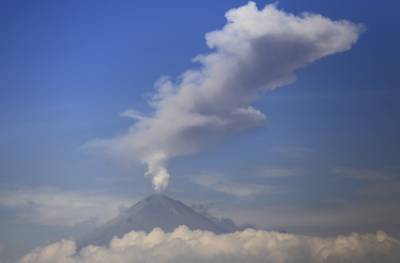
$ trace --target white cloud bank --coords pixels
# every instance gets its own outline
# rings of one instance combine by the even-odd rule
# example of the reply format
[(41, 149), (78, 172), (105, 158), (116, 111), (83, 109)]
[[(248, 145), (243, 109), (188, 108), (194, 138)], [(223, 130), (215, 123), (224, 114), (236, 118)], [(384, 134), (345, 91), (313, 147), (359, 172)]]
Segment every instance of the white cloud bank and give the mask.
[(33, 251), (21, 259), (19, 263), (108, 263), (112, 262), (125, 263), (145, 262), (160, 263), (175, 262), (173, 263), (186, 262), (196, 263), (205, 262), (217, 262), (222, 263), (249, 262), (253, 263), (270, 262), (278, 263), (291, 262), (301, 263), (328, 262), (335, 263), (339, 262), (370, 263), (377, 262), (394, 263), (400, 261), (400, 242), (381, 231), (374, 234), (358, 234), (354, 233), (350, 235), (331, 238), (325, 238), (286, 234), (275, 232), (258, 231), (249, 229), (231, 234), (218, 235), (205, 231), (191, 231), (186, 226), (181, 226), (171, 233), (165, 233), (158, 228), (147, 234), (140, 232), (130, 232), (120, 239), (114, 238), (111, 242), (109, 247), (88, 246), (77, 253), (74, 241), (61, 241)]
[(277, 9), (276, 5), (268, 5), (259, 10), (254, 2), (250, 2), (245, 6), (229, 10), (226, 14), (227, 23), (223, 28), (206, 34), (207, 45), (212, 51), (208, 54), (196, 56), (195, 61), (201, 65), (198, 69), (186, 71), (175, 81), (162, 77), (156, 84), (157, 90), (149, 102), (154, 111), (148, 117), (132, 109), (121, 114), (137, 120), (126, 133), (110, 139), (97, 139), (86, 144), (90, 148), (100, 148), (118, 158), (133, 162), (139, 160), (147, 164), (148, 170), (146, 174), (152, 177), (155, 190), (162, 191), (167, 187), (170, 176), (165, 165), (170, 158), (195, 152), (202, 146), (212, 142), (221, 137), (239, 132), (259, 125), (265, 121), (266, 116), (251, 105), (261, 90), (272, 90), (288, 84), (295, 80), (295, 71), (300, 69), (317, 60), (326, 56), (349, 50), (357, 40), (362, 30), (362, 26), (344, 20), (334, 21), (320, 15), (307, 13), (297, 16)]

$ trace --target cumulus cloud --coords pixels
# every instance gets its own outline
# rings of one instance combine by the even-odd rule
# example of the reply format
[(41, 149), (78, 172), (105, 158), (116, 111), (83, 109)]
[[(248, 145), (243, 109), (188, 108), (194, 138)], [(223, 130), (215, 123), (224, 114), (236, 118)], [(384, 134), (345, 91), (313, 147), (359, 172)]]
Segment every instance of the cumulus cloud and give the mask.
[(185, 71), (176, 81), (165, 77), (161, 78), (156, 84), (156, 91), (148, 103), (154, 111), (147, 117), (133, 110), (122, 113), (136, 120), (126, 133), (110, 139), (97, 139), (86, 144), (90, 148), (101, 148), (114, 155), (132, 162), (138, 160), (148, 165), (147, 174), (152, 177), (155, 188), (161, 191), (168, 185), (169, 174), (165, 165), (170, 158), (195, 152), (205, 145), (213, 142), (219, 138), (258, 126), (266, 120), (266, 115), (251, 105), (262, 90), (272, 90), (293, 82), (296, 71), (321, 58), (340, 52), (348, 51), (359, 37), (363, 27), (344, 20), (334, 21), (320, 15), (307, 13), (296, 15), (279, 10), (275, 5), (268, 5), (259, 10), (254, 2), (250, 2), (244, 6), (229, 10), (226, 14), (227, 23), (223, 28), (206, 34), (206, 43), (212, 52), (198, 56), (193, 60), (199, 64), (199, 68)]
[(143, 232), (131, 232), (120, 238), (114, 238), (108, 247), (89, 246), (77, 252), (74, 241), (61, 241), (33, 251), (21, 259), (19, 263), (78, 263), (141, 262), (163, 263), (170, 262), (218, 262), (222, 263), (249, 262), (255, 263), (260, 262), (293, 262), (300, 263), (305, 262), (309, 263), (318, 262), (372, 262), (398, 262), (400, 258), (400, 242), (380, 230), (375, 234), (353, 234), (328, 238), (324, 238), (263, 231), (250, 229), (230, 234), (217, 235), (206, 231), (193, 231), (183, 226), (168, 234), (157, 228), (147, 234)]
[(72, 226), (85, 223), (100, 224), (105, 222), (118, 214), (120, 210), (128, 207), (132, 204), (132, 200), (105, 195), (85, 193), (70, 192), (48, 187), (46, 188), (22, 189), (24, 188), (2, 190), (0, 193), (0, 207), (6, 207), (16, 210), (18, 218), (27, 222), (43, 225)]

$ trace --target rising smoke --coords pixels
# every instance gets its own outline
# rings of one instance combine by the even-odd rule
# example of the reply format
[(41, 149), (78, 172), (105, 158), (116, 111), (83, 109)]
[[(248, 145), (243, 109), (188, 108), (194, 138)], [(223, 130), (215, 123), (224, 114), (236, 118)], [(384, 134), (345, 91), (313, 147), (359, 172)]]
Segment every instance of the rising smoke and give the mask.
[(187, 70), (175, 81), (162, 77), (156, 84), (156, 92), (148, 102), (153, 110), (151, 115), (145, 116), (133, 110), (126, 111), (124, 115), (137, 119), (125, 134), (109, 139), (99, 139), (89, 142), (88, 147), (102, 148), (116, 156), (133, 161), (140, 160), (148, 166), (147, 175), (151, 176), (156, 190), (162, 191), (167, 187), (170, 176), (165, 165), (170, 158), (195, 152), (216, 139), (260, 125), (266, 118), (262, 112), (250, 106), (261, 91), (276, 89), (295, 81), (295, 71), (323, 57), (351, 49), (363, 30), (362, 26), (344, 20), (334, 21), (320, 15), (306, 13), (297, 16), (280, 10), (274, 5), (268, 5), (259, 10), (254, 2), (250, 2), (245, 6), (229, 10), (226, 14), (227, 23), (223, 28), (206, 34), (207, 46), (211, 49), (210, 53), (198, 56), (194, 59), (200, 66), (196, 69)]

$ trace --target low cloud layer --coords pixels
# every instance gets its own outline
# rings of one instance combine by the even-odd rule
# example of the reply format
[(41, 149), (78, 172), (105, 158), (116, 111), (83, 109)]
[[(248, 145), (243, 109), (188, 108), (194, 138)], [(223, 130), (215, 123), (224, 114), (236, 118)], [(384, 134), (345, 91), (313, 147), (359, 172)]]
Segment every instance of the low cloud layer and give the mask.
[(170, 176), (165, 165), (170, 158), (195, 152), (205, 145), (209, 144), (220, 138), (258, 126), (266, 120), (265, 114), (251, 105), (261, 91), (272, 90), (294, 82), (296, 71), (321, 58), (340, 52), (348, 51), (359, 37), (362, 27), (345, 20), (334, 21), (320, 15), (307, 13), (297, 16), (280, 10), (274, 5), (268, 5), (259, 10), (254, 2), (250, 2), (245, 6), (229, 10), (226, 14), (227, 23), (223, 28), (206, 34), (207, 45), (212, 51), (208, 54), (196, 56), (195, 60), (199, 65), (199, 69), (187, 70), (176, 80), (161, 78), (156, 85), (157, 90), (148, 103), (153, 110), (149, 117), (134, 110), (129, 110), (121, 114), (136, 120), (126, 133), (110, 139), (98, 139), (87, 143), (89, 148), (100, 148), (118, 158), (133, 162), (141, 161), (148, 166), (147, 175), (152, 177), (155, 190), (162, 191), (167, 187)]
[(400, 258), (400, 242), (380, 230), (375, 234), (358, 234), (354, 233), (346, 236), (339, 236), (331, 238), (323, 238), (253, 230), (249, 229), (231, 234), (217, 235), (204, 231), (191, 231), (186, 226), (181, 226), (171, 233), (165, 233), (159, 229), (154, 229), (149, 235), (142, 232), (130, 232), (120, 239), (114, 238), (111, 242), (109, 247), (88, 246), (77, 253), (75, 243), (71, 241), (61, 241), (35, 250), (21, 259), (19, 263), (102, 263), (117, 262), (121, 263), (148, 262), (156, 263), (177, 262), (191, 262), (195, 263), (206, 262), (232, 263), (239, 262), (275, 262), (279, 263), (288, 262), (304, 263), (323, 262), (363, 262), (387, 262), (398, 262)]

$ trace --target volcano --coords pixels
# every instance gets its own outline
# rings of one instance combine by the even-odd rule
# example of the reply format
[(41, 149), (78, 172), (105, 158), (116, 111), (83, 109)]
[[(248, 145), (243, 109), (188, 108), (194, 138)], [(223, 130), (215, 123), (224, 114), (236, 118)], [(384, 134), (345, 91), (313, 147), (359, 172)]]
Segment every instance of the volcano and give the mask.
[(213, 232), (217, 234), (233, 232), (239, 229), (232, 220), (226, 219), (221, 220), (198, 212), (181, 202), (161, 194), (154, 194), (140, 201), (112, 220), (97, 228), (87, 235), (77, 240), (77, 245), (79, 249), (89, 245), (107, 246), (114, 237), (121, 237), (125, 234), (132, 231), (139, 231), (150, 232), (156, 227), (160, 228), (165, 232), (171, 232), (179, 226), (184, 225), (193, 230), (205, 230)]

